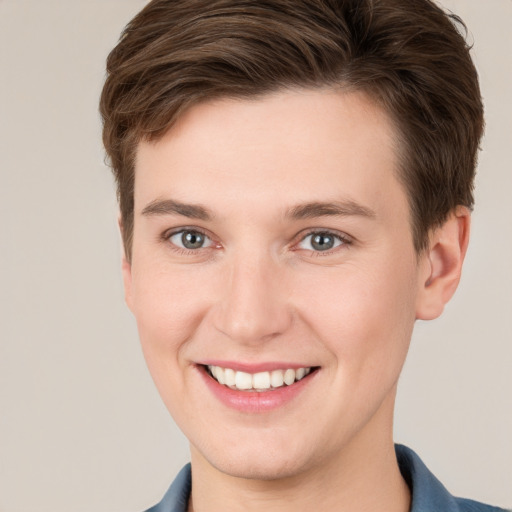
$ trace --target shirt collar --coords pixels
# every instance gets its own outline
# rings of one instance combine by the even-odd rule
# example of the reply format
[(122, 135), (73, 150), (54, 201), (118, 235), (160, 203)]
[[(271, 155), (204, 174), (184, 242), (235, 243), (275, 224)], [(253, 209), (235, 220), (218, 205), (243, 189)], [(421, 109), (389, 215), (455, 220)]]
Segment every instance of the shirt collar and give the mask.
[(183, 467), (164, 496), (160, 503), (149, 509), (145, 512), (187, 512), (189, 498), (191, 490), (191, 467), (190, 463)]
[(411, 512), (422, 512), (438, 510), (445, 512), (458, 512), (459, 510), (457, 503), (453, 497), (441, 483), (428, 469), (416, 453), (412, 450), (402, 445), (396, 444), (395, 449), (400, 470), (411, 491)]

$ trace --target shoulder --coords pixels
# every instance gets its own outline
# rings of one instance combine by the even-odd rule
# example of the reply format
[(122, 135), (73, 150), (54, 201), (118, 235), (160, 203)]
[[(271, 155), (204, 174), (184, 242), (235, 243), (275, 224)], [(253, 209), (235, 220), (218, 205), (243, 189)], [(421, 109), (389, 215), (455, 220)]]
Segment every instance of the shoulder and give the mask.
[(461, 512), (506, 512), (506, 510), (501, 508), (489, 505), (479, 502), (468, 499), (460, 498), (454, 498), (458, 506), (458, 510)]
[(402, 445), (395, 445), (396, 454), (400, 470), (411, 491), (412, 499), (411, 512), (430, 512), (434, 511), (451, 512), (503, 512), (506, 510), (500, 508), (468, 499), (454, 497), (449, 492), (435, 476), (428, 469), (417, 454), (412, 450)]

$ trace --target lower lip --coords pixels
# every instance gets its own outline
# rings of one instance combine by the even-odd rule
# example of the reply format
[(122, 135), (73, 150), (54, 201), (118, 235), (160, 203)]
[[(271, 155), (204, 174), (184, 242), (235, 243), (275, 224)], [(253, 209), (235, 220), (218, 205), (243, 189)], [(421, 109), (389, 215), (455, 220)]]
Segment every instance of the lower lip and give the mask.
[(317, 371), (311, 373), (302, 379), (289, 386), (284, 386), (274, 390), (264, 391), (244, 391), (234, 390), (223, 385), (218, 382), (209, 375), (203, 366), (199, 367), (200, 373), (210, 391), (225, 405), (231, 408), (242, 412), (251, 413), (261, 413), (273, 410), (283, 406), (293, 400), (309, 384), (316, 375)]

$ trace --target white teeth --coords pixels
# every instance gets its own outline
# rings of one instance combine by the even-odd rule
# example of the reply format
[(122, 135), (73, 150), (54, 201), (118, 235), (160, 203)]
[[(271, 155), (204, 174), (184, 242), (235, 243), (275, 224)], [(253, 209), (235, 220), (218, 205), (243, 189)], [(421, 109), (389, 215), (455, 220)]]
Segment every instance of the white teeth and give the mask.
[(295, 381), (295, 371), (292, 369), (287, 369), (284, 373), (284, 382), (285, 384), (290, 385)]
[(270, 380), (271, 381), (269, 372), (261, 372), (253, 375), (253, 379), (252, 386), (255, 389), (269, 389), (271, 384)]
[(225, 384), (225, 373), (224, 369), (220, 367), (216, 367), (215, 377), (221, 384)]
[(225, 384), (228, 386), (235, 386), (236, 380), (236, 373), (233, 369), (227, 368), (224, 370)]
[(253, 388), (252, 387), (252, 375), (248, 373), (239, 371), (236, 372), (235, 381), (235, 387), (241, 390), (245, 390)]
[(260, 372), (253, 374), (240, 371), (236, 371), (230, 368), (224, 368), (217, 366), (208, 366), (210, 373), (220, 384), (225, 385), (233, 389), (262, 391), (279, 388), (285, 385), (290, 385), (302, 379), (311, 372), (311, 367), (304, 367), (296, 369), (276, 370), (269, 372)]
[(284, 383), (284, 379), (283, 372), (282, 370), (276, 370), (271, 372), (270, 376), (271, 386), (275, 388), (281, 387)]

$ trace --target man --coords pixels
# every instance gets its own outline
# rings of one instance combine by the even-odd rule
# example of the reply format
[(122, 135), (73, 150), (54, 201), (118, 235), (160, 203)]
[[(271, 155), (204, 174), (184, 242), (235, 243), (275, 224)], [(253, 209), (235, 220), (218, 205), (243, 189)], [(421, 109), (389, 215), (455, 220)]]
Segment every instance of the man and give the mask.
[(108, 74), (101, 100), (105, 144), (118, 184), (124, 250), (123, 271), (127, 303), (135, 315), (147, 364), (166, 406), (191, 443), (191, 465), (182, 472), (155, 511), (312, 510), (498, 510), (489, 506), (451, 497), (410, 449), (393, 445), (392, 428), (395, 391), (416, 319), (436, 319), (457, 288), (468, 240), (476, 154), (484, 123), (477, 77), (466, 44), (449, 17), (428, 0), (246, 1), (222, 0), (150, 1), (129, 25), (107, 61)]

